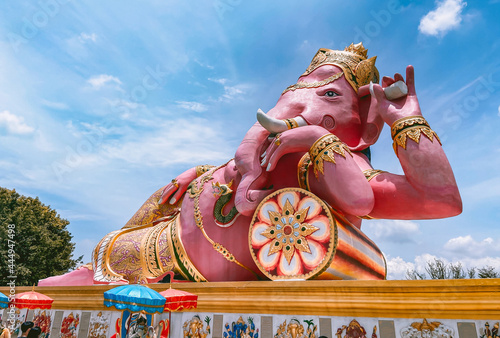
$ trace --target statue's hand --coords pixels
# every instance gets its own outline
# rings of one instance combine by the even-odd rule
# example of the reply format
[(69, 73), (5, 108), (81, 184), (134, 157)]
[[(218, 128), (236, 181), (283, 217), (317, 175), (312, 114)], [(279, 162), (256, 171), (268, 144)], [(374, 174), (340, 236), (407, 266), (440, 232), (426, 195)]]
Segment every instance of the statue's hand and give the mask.
[(280, 158), (287, 154), (297, 152), (301, 152), (303, 153), (308, 152), (317, 139), (329, 133), (329, 131), (322, 127), (318, 126), (314, 126), (305, 126), (294, 129), (288, 130), (275, 136), (267, 149), (263, 154), (263, 158), (261, 164), (268, 171), (274, 170)]
[(177, 203), (179, 199), (183, 196), (187, 189), (189, 185), (193, 180), (197, 178), (196, 168), (193, 168), (186, 171), (172, 180), (172, 182), (166, 185), (163, 190), (162, 195), (159, 201), (159, 204), (163, 204), (167, 202), (173, 205)]
[[(363, 96), (371, 93), (371, 104), (377, 105), (379, 114), (388, 125), (392, 125), (397, 120), (404, 117), (421, 115), (421, 111), (415, 89), (414, 74), (414, 68), (410, 64), (406, 69), (406, 82), (401, 74), (395, 73), (394, 78), (388, 77), (383, 77), (382, 82), (382, 86), (375, 84), (366, 85), (359, 88), (358, 95)], [(408, 90), (408, 94), (400, 98), (394, 100), (390, 100), (386, 97), (383, 89), (398, 81), (402, 81), (406, 83)]]

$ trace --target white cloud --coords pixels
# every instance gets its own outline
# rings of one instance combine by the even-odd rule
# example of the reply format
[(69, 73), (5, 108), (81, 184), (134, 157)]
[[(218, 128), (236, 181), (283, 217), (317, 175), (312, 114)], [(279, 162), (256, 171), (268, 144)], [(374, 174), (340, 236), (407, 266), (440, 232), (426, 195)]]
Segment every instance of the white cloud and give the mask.
[(97, 36), (95, 33), (89, 34), (83, 33), (83, 32), (79, 35), (78, 39), (79, 37), (80, 42), (85, 43), (83, 42), (89, 41), (96, 42)]
[(5, 111), (0, 112), (0, 125), (7, 129), (10, 133), (17, 134), (28, 134), (33, 132), (34, 128), (28, 125), (24, 121), (24, 117), (18, 116), (9, 112), (9, 111), (5, 110)]
[(415, 268), (415, 264), (410, 262), (406, 262), (400, 257), (395, 257), (397, 258), (386, 259), (387, 267), (387, 280), (397, 280), (406, 279), (406, 272)]
[(494, 241), (491, 237), (486, 238), (479, 242), (473, 239), (471, 235), (461, 236), (451, 239), (444, 245), (444, 249), (449, 251), (454, 254), (458, 255), (460, 257), (466, 257), (477, 258), (484, 257), (488, 255), (493, 255), (500, 254), (500, 241)]
[(404, 243), (415, 242), (413, 237), (419, 233), (419, 224), (415, 222), (411, 221), (401, 220), (377, 220), (364, 223), (364, 227), (367, 228), (367, 232), (371, 233), (374, 240), (376, 241), (378, 240), (399, 243)]
[(217, 79), (215, 78), (208, 78), (208, 80), (214, 82), (218, 83), (222, 85), (225, 85), (227, 83), (228, 79), (224, 78)]
[(93, 88), (94, 89), (99, 89), (109, 83), (113, 83), (117, 85), (121, 85), (122, 83), (118, 78), (107, 74), (99, 74), (101, 75), (94, 76), (87, 80), (87, 81)]
[(230, 81), (226, 78), (208, 78), (208, 80), (222, 85), (224, 89), (224, 94), (221, 95), (218, 99), (219, 102), (229, 102), (234, 100), (238, 98), (242, 95), (248, 90), (249, 86), (245, 84), (241, 84), (232, 86), (226, 84)]
[(55, 102), (46, 100), (42, 100), (42, 105), (44, 105), (46, 107), (55, 109), (60, 110), (66, 110), (69, 108), (67, 104), (62, 102)]
[(232, 152), (217, 125), (209, 124), (203, 119), (188, 119), (184, 120), (171, 121), (167, 123), (157, 124), (157, 129), (145, 135), (127, 135), (127, 139), (123, 139), (103, 146), (103, 155), (111, 160), (120, 160), (143, 166), (158, 167), (164, 167), (181, 163), (205, 163), (216, 164), (230, 158)]
[(189, 110), (191, 110), (200, 113), (208, 110), (208, 107), (202, 103), (190, 101), (177, 101), (178, 106), (184, 109)]
[(242, 94), (244, 93), (242, 89), (241, 89), (236, 86), (224, 86), (224, 88), (225, 92), (224, 97), (229, 99), (240, 94)]
[(245, 93), (245, 87), (247, 87), (243, 85), (229, 86), (224, 85), (224, 93), (219, 99), (219, 101), (228, 102), (229, 102), (238, 98), (243, 94)]
[(500, 105), (498, 108), (498, 116), (500, 116)]
[(428, 13), (420, 20), (419, 31), (425, 35), (442, 36), (451, 30), (457, 28), (462, 20), (462, 16), (461, 16), (463, 8), (468, 4), (462, 0), (444, 0), (437, 3), (437, 8), (434, 10)]
[(215, 67), (209, 64), (199, 61), (198, 59), (194, 59), (194, 63), (195, 62), (202, 67), (204, 67), (212, 70), (212, 69), (216, 68)]

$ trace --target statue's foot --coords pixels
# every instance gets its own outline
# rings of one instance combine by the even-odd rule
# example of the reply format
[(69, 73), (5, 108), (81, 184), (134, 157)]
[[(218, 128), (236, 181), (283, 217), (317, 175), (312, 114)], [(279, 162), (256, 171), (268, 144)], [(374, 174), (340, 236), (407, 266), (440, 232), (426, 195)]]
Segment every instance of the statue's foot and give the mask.
[(91, 265), (87, 264), (79, 267), (75, 270), (62, 275), (49, 277), (38, 281), (38, 286), (75, 286), (92, 285), (94, 284), (93, 277), (93, 271)]

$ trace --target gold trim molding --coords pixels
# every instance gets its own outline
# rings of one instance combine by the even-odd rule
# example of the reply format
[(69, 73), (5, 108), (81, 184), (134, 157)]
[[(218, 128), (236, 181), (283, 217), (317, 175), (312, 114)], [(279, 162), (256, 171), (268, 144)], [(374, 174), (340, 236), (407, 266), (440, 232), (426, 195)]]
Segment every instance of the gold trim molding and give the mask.
[[(246, 313), (333, 316), (347, 316), (389, 318), (426, 318), (474, 320), (496, 318), (500, 312), (500, 279), (466, 279), (464, 280), (376, 281), (277, 281), (155, 284), (148, 285), (153, 289), (160, 292), (168, 289), (170, 285), (174, 288), (187, 291), (198, 295), (198, 312), (219, 313)], [(109, 285), (96, 285), (94, 286), (36, 287), (36, 291), (55, 299), (52, 309), (110, 310), (103, 305), (103, 292), (117, 286)], [(16, 293), (31, 291), (31, 287), (16, 287)], [(9, 287), (0, 287), (0, 291), (8, 295)]]

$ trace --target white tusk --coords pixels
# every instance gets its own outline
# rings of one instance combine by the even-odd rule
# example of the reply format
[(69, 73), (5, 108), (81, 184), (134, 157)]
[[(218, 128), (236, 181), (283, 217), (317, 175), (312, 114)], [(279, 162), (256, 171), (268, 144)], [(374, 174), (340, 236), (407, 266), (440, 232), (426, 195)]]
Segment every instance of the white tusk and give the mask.
[[(280, 133), (290, 129), (287, 124), (284, 120), (276, 119), (267, 115), (260, 109), (258, 109), (257, 114), (257, 119), (260, 124), (267, 130), (271, 133), (274, 134)], [(292, 120), (296, 122), (298, 127), (306, 126), (307, 122), (300, 116), (292, 119), (287, 120)]]
[(406, 84), (402, 81), (397, 81), (391, 85), (385, 88), (384, 87), (384, 92), (387, 99), (390, 100), (394, 100), (403, 97), (407, 95), (408, 91)]
[(293, 119), (297, 122), (297, 123), (299, 127), (305, 126), (309, 124), (300, 116), (297, 117)]
[(274, 118), (267, 115), (260, 109), (258, 109), (257, 114), (257, 119), (260, 124), (267, 130), (271, 133), (275, 133), (274, 134), (283, 132), (287, 130), (288, 130), (288, 128), (285, 122), (281, 120), (277, 119)]

